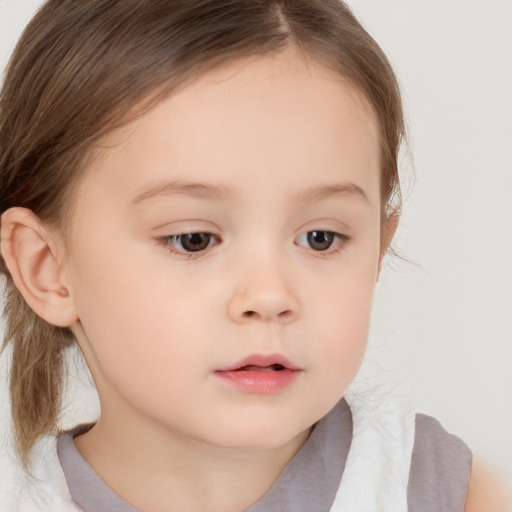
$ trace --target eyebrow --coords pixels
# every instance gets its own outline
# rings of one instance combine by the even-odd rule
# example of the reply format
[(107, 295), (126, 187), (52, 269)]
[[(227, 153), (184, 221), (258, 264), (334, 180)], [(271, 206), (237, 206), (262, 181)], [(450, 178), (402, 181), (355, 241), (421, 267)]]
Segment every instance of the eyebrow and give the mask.
[(339, 183), (333, 184), (323, 185), (307, 188), (298, 192), (297, 198), (300, 203), (305, 203), (318, 201), (334, 197), (346, 195), (358, 197), (362, 198), (366, 203), (370, 203), (368, 196), (362, 188), (352, 183)]
[[(237, 195), (226, 186), (200, 183), (194, 182), (186, 182), (177, 180), (158, 184), (142, 189), (131, 202), (135, 205), (160, 197), (169, 197), (181, 195), (200, 199), (213, 200), (226, 199)], [(370, 203), (367, 195), (363, 189), (354, 183), (337, 183), (311, 187), (301, 190), (296, 194), (296, 198), (299, 203), (303, 203), (314, 202), (339, 196), (348, 195), (362, 198), (365, 202)]]
[(172, 181), (154, 185), (141, 190), (132, 201), (132, 204), (138, 204), (155, 198), (181, 195), (203, 199), (224, 199), (232, 195), (227, 187), (223, 186), (192, 182)]

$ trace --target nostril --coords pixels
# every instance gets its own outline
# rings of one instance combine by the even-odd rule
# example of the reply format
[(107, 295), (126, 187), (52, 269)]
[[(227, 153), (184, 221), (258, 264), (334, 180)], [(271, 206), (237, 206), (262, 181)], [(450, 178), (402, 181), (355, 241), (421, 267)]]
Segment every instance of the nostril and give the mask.
[[(285, 321), (289, 319), (293, 316), (293, 312), (290, 310), (286, 310), (277, 314), (277, 318), (278, 318)], [(251, 310), (249, 310), (244, 312), (242, 316), (245, 318), (258, 318), (261, 316), (258, 312)]]

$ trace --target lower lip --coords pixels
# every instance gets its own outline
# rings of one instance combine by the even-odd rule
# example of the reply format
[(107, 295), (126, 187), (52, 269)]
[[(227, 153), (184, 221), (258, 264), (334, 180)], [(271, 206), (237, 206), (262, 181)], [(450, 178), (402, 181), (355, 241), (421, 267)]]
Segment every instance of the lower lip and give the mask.
[(243, 392), (261, 394), (269, 394), (278, 392), (290, 386), (299, 375), (300, 370), (283, 369), (278, 371), (246, 371), (242, 370), (226, 371), (217, 371), (213, 374), (229, 385)]

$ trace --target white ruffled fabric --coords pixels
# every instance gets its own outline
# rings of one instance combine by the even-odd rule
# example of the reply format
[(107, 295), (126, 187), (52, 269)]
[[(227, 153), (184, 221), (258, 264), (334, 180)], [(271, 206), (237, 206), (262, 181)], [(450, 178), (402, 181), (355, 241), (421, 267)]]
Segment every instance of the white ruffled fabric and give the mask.
[[(14, 439), (11, 419), (8, 380), (11, 357), (11, 351), (7, 348), (0, 356), (0, 512), (75, 512), (80, 510), (72, 501), (56, 451), (56, 436), (47, 436), (38, 440), (31, 454), (30, 474), (23, 469), (14, 449)], [(90, 376), (82, 361), (80, 353), (76, 347), (72, 347), (66, 352), (69, 374), (63, 399), (64, 405), (59, 423), (60, 429), (67, 430), (81, 423), (93, 421), (99, 416), (99, 401)]]
[(415, 432), (415, 414), (400, 401), (395, 400), (389, 394), (370, 397), (366, 394), (359, 395), (347, 391), (345, 398), (351, 409), (353, 422), (353, 437), (341, 483), (330, 512), (407, 512), (407, 492)]
[[(414, 438), (415, 416), (411, 409), (396, 401), (391, 392), (384, 392), (380, 386), (378, 395), (371, 391), (349, 391), (344, 395), (352, 411), (353, 425), (353, 438), (342, 481), (330, 512), (407, 512), (407, 489)], [(81, 510), (72, 502), (56, 451), (56, 438), (52, 436), (44, 437), (37, 442), (32, 453), (30, 475), (22, 469), (14, 450), (8, 386), (8, 371), (11, 353), (7, 349), (0, 357), (0, 512), (76, 512)], [(94, 421), (99, 416), (99, 402), (89, 374), (82, 362), (77, 348), (70, 348), (67, 353), (69, 376), (65, 390), (62, 415), (59, 423), (62, 429), (69, 429), (81, 423)]]

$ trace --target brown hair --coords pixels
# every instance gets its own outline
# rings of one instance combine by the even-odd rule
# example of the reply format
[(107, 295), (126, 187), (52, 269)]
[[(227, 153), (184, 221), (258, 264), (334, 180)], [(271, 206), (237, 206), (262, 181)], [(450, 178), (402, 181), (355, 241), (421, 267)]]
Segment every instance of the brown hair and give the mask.
[[(400, 93), (396, 78), (383, 52), (357, 21), (347, 6), (338, 0), (48, 0), (26, 28), (11, 58), (0, 100), (0, 213), (13, 206), (27, 207), (49, 224), (64, 228), (73, 192), (96, 142), (122, 122), (133, 107), (143, 105), (137, 112), (145, 111), (165, 96), (218, 66), (249, 56), (277, 54), (292, 45), (304, 55), (332, 70), (353, 85), (367, 101), (376, 116), (381, 136), (381, 189), (383, 221), (401, 206), (397, 159), (404, 128)], [(62, 376), (63, 348), (74, 341), (69, 330), (49, 325), (32, 312), (14, 286), (5, 264), (1, 262), (1, 271), (6, 277), (6, 334), (4, 345), (12, 344), (13, 356), (10, 387), (18, 450), (24, 463), (38, 436), (56, 431)]]

